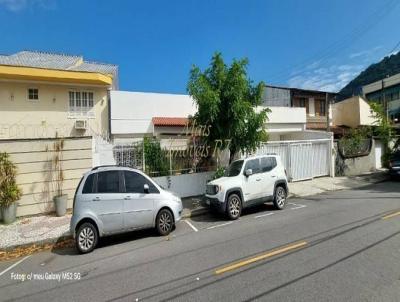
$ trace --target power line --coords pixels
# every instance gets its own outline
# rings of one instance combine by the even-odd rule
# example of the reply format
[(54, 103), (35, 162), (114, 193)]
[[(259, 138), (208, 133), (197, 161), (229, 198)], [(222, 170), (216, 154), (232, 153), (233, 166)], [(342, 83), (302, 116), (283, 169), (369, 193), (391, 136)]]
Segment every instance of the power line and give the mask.
[[(312, 62), (318, 61), (322, 61), (330, 57), (334, 53), (342, 49), (347, 45), (347, 47), (353, 42), (358, 39), (375, 25), (377, 24), (376, 19), (379, 21), (383, 19), (383, 18), (387, 13), (391, 12), (394, 7), (398, 4), (396, 0), (391, 0), (386, 4), (378, 9), (366, 19), (371, 21), (369, 22), (365, 22), (361, 24), (355, 28), (348, 34), (342, 39), (337, 41), (332, 44), (326, 49), (321, 51), (320, 54), (313, 56), (306, 60), (302, 63), (296, 65), (294, 68), (298, 68), (308, 64)], [(287, 72), (283, 71), (276, 79), (281, 79)], [(301, 71), (298, 71), (297, 74), (301, 74)], [(291, 67), (286, 70), (292, 69)]]
[(397, 44), (395, 46), (389, 53), (390, 54), (392, 54), (397, 48), (400, 44), (400, 39)]
[[(335, 53), (347, 48), (353, 43), (360, 38), (367, 32), (382, 20), (384, 16), (393, 11), (393, 9), (400, 3), (396, 0), (390, 0), (382, 6), (377, 9), (367, 18), (368, 22), (364, 22), (355, 28), (341, 39), (333, 43), (327, 48), (321, 51), (317, 54), (312, 56), (300, 63), (292, 67), (289, 67), (276, 74), (276, 76), (269, 80), (275, 81), (282, 79), (286, 79), (292, 76), (300, 75), (304, 71), (304, 67), (309, 64), (316, 61), (320, 63), (329, 58)], [(300, 68), (302, 69), (294, 73), (288, 75), (288, 71)]]

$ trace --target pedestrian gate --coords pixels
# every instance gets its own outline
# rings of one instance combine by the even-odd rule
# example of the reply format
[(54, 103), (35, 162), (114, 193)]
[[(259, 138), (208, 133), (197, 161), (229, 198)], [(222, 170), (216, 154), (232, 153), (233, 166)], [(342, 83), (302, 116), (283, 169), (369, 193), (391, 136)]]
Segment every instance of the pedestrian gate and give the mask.
[(331, 139), (318, 139), (314, 140), (292, 141), (277, 141), (264, 143), (257, 149), (256, 153), (257, 155), (274, 154), (280, 155), (283, 164), (288, 174), (289, 181), (297, 181), (311, 179), (314, 177), (330, 175), (331, 157), (332, 159), (331, 143)]

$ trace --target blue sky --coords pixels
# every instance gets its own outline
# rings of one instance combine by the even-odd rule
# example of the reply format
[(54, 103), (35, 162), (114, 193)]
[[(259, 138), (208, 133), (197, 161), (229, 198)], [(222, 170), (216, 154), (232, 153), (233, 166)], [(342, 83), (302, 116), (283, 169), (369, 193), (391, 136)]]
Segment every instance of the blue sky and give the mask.
[(204, 69), (215, 51), (221, 51), (228, 63), (234, 58), (248, 57), (249, 61), (249, 77), (256, 82), (261, 81), (272, 84), (314, 89), (338, 90), (367, 66), (388, 55), (400, 39), (399, 32), (400, 0), (338, 0), (332, 1), (310, 0), (299, 1), (289, 0), (239, 1), (235, 0), (129, 1), (112, 1), (0, 0), (0, 53), (9, 54), (25, 49), (84, 55), (84, 59), (119, 64), (120, 90), (185, 93), (190, 68), (194, 63)]

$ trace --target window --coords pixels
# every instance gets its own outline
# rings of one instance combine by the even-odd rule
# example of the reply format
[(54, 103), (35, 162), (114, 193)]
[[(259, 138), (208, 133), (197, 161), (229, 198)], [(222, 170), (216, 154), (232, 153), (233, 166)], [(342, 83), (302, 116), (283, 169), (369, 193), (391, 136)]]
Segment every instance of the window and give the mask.
[(259, 159), (253, 159), (248, 161), (247, 160), (244, 171), (249, 170), (247, 169), (252, 169), (252, 173), (255, 174), (260, 172), (260, 168)]
[(84, 186), (82, 190), (83, 195), (84, 194), (88, 194), (93, 193), (93, 188), (94, 178), (95, 174), (90, 174), (87, 178)]
[(97, 173), (98, 177), (97, 184), (97, 192), (100, 193), (120, 193), (119, 178), (119, 171), (104, 171), (106, 172), (101, 172)]
[(39, 90), (36, 88), (29, 88), (28, 91), (28, 100), (33, 101), (38, 101), (39, 99)]
[(299, 107), (306, 108), (306, 113), (308, 114), (309, 112), (308, 99), (304, 97), (299, 97), (294, 100), (294, 105), (295, 107)]
[(146, 183), (149, 187), (149, 193), (159, 193), (158, 189), (146, 178), (140, 174), (135, 172), (124, 171), (125, 183), (125, 189), (127, 193), (144, 193), (144, 186)]
[(275, 168), (277, 165), (276, 158), (274, 157), (264, 157), (262, 158), (261, 159), (261, 171), (264, 172), (268, 172)]
[(94, 111), (93, 109), (94, 105), (94, 99), (93, 92), (83, 91), (70, 91), (69, 94), (69, 116), (74, 117), (94, 117)]
[(232, 162), (228, 168), (226, 172), (226, 176), (229, 177), (233, 177), (239, 175), (240, 172), (242, 168), (243, 162), (243, 160), (239, 160)]
[(319, 100), (318, 102), (317, 100), (317, 105), (318, 105), (317, 109), (317, 113), (321, 116), (325, 116), (326, 111), (325, 108), (326, 110), (325, 101), (323, 100)]

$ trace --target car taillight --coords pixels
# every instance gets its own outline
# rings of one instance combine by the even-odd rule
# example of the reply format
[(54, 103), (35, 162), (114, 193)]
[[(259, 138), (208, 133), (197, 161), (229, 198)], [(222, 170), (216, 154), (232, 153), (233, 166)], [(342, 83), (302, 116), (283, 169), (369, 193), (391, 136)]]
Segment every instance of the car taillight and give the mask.
[(285, 168), (284, 171), (287, 178), (287, 172)]

